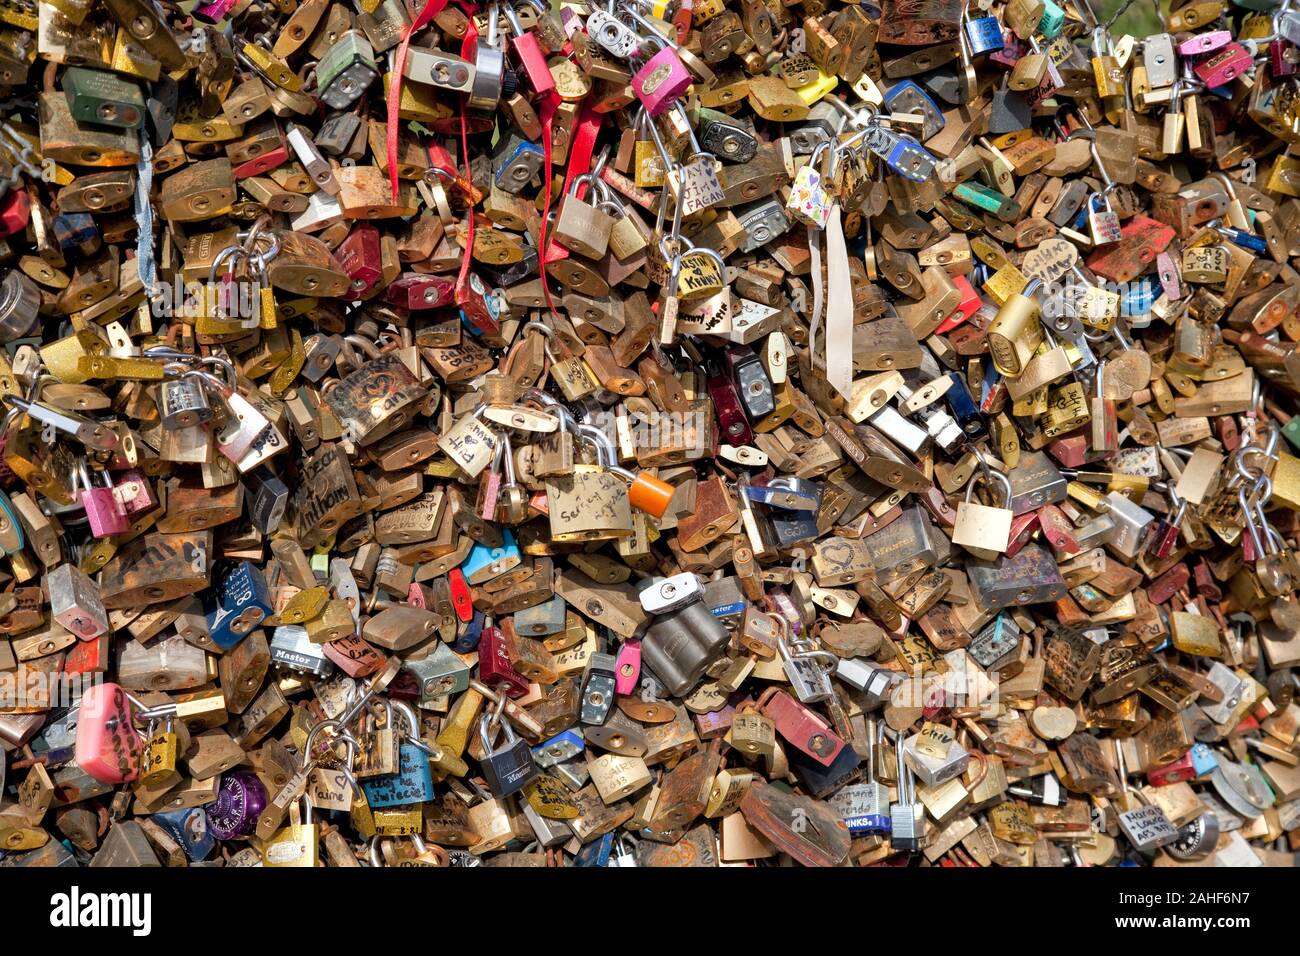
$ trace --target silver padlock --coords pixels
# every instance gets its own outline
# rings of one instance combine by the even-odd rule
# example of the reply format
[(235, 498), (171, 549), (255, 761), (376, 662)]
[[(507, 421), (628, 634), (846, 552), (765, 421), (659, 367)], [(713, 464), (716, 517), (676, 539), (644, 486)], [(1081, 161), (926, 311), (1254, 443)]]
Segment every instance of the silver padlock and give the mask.
[(647, 629), (641, 646), (643, 662), (672, 696), (685, 696), (699, 680), (707, 666), (721, 654), (729, 638), (728, 632), (703, 602), (703, 590), (697, 577), (690, 572), (651, 581), (638, 595), (643, 609), (656, 617)]
[(499, 37), (498, 23), (499, 17), (499, 5), (495, 2), (489, 6), (487, 14), (488, 27), (486, 39), (479, 41), (476, 52), (472, 82), (467, 102), (468, 108), (480, 110), (494, 110), (501, 98), (504, 89), (506, 69), (504, 47)]
[(916, 734), (904, 741), (903, 746), (905, 759), (917, 777), (927, 787), (935, 787), (964, 773), (969, 762), (970, 754), (955, 740), (950, 742), (947, 754), (943, 758), (934, 757), (919, 750), (920, 734)]
[(187, 371), (177, 377), (163, 380), (159, 385), (161, 425), (170, 430), (191, 427), (209, 421), (213, 414), (203, 379), (195, 373)]
[(867, 708), (872, 708), (882, 705), (887, 699), (892, 689), (902, 678), (902, 674), (883, 667), (872, 661), (858, 658), (839, 658), (836, 664), (835, 677), (864, 694), (867, 699)]
[(109, 628), (108, 616), (97, 585), (74, 564), (62, 564), (49, 573), (46, 580), (46, 587), (49, 595), (52, 618), (82, 640), (89, 640), (107, 632)]
[(272, 638), (268, 646), (271, 661), (274, 665), (293, 671), (319, 677), (329, 676), (334, 667), (324, 653), (323, 646), (311, 643), (305, 628), (299, 625), (282, 625), (275, 628)]
[(839, 659), (836, 655), (818, 648), (815, 642), (809, 639), (789, 640), (789, 625), (783, 616), (770, 613), (769, 617), (778, 623), (778, 647), (783, 663), (783, 669), (796, 695), (801, 702), (807, 704), (833, 699), (834, 693), (830, 678), (833, 669), (838, 666)]
[(403, 668), (415, 675), (420, 684), (421, 694), (420, 705), (426, 705), (443, 696), (460, 693), (468, 689), (470, 680), (470, 667), (443, 642), (437, 640), (429, 653), (418, 659), (409, 658), (403, 662)]

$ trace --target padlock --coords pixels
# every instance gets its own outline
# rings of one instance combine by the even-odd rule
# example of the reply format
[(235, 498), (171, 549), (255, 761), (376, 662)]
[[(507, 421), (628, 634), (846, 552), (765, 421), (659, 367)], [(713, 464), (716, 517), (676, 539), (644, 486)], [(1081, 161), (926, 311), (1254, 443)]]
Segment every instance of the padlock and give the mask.
[(538, 771), (527, 743), (517, 737), (508, 721), (502, 723), (505, 739), (501, 748), (494, 750), (491, 742), (492, 732), (490, 715), (484, 714), (479, 721), (479, 733), (484, 755), (481, 762), (483, 773), (490, 791), (497, 797), (504, 797), (519, 791), (538, 776)]
[(655, 617), (642, 638), (641, 651), (643, 662), (674, 696), (682, 696), (698, 682), (705, 669), (721, 652), (728, 639), (727, 631), (705, 606), (699, 581), (693, 574), (685, 573), (650, 584), (639, 596), (642, 609)]
[(604, 256), (608, 246), (611, 233), (615, 223), (613, 218), (596, 207), (578, 198), (577, 192), (584, 184), (590, 185), (594, 182), (587, 177), (575, 177), (571, 192), (566, 195), (553, 231), (555, 239), (570, 250), (592, 259), (598, 259)]
[(206, 386), (202, 378), (190, 373), (184, 373), (174, 378), (168, 379), (159, 384), (160, 410), (164, 427), (171, 429), (188, 428), (211, 420), (213, 412), (208, 399)]
[(219, 590), (205, 602), (208, 632), (214, 645), (228, 651), (245, 638), (264, 620), (273, 613), (269, 592), (262, 570), (251, 562), (243, 560), (222, 578)]
[(300, 812), (298, 801), (292, 804), (289, 825), (275, 833), (262, 847), (262, 865), (269, 867), (315, 867), (319, 861), (320, 825), (314, 822), (311, 802), (307, 794), (303, 794), (301, 800), (306, 812)]
[(114, 683), (92, 684), (82, 696), (78, 712), (75, 758), (78, 767), (93, 778), (105, 783), (119, 783), (134, 780), (140, 775), (143, 750), (142, 740), (134, 727), (132, 705), (121, 687)]
[(972, 501), (975, 479), (968, 483), (965, 499), (958, 506), (952, 533), (952, 542), (965, 548), (977, 557), (986, 560), (991, 560), (1007, 550), (1010, 539), (1012, 516), (1012, 490), (1010, 481), (1000, 472), (991, 469), (979, 472), (976, 477), (995, 478), (1002, 486), (1005, 497), (1003, 506), (999, 508), (981, 505)]
[(100, 472), (103, 485), (96, 485), (88, 466), (83, 462), (79, 468), (82, 489), (79, 496), (80, 502), (85, 511), (92, 535), (97, 538), (126, 533), (130, 527), (129, 517), (114, 492), (114, 486), (107, 472)]

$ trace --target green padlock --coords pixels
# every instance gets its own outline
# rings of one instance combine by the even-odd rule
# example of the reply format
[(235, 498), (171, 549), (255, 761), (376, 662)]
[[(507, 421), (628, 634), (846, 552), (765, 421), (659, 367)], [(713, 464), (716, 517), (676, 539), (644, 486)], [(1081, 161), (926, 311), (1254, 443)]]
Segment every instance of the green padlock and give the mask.
[(137, 85), (113, 73), (81, 67), (69, 67), (63, 75), (62, 84), (73, 118), (80, 122), (129, 129), (139, 128), (143, 121), (145, 103), (142, 93)]

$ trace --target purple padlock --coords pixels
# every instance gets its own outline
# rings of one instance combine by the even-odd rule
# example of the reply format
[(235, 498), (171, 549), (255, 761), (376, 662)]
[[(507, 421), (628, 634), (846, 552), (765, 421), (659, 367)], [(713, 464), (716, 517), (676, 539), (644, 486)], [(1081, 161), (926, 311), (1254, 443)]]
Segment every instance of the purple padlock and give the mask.
[(267, 805), (268, 799), (266, 788), (256, 774), (248, 770), (237, 770), (223, 775), (215, 802), (206, 808), (208, 828), (218, 840), (231, 840), (246, 836), (255, 830), (258, 818)]
[(691, 76), (674, 51), (668, 47), (664, 47), (646, 62), (632, 79), (633, 90), (651, 116), (658, 116), (669, 108), (692, 84)]

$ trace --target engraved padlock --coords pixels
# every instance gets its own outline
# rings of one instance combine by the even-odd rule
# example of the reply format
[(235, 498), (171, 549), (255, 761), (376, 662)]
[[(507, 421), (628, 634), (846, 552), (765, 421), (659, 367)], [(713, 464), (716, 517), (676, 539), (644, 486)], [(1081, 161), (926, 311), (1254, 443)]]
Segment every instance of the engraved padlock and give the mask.
[(615, 221), (611, 216), (579, 197), (579, 190), (584, 186), (588, 186), (594, 181), (590, 175), (576, 176), (569, 192), (565, 197), (552, 232), (555, 241), (572, 251), (591, 259), (600, 259), (605, 255)]
[(815, 703), (831, 699), (835, 696), (830, 677), (839, 661), (835, 654), (820, 649), (814, 639), (807, 637), (796, 639), (792, 637), (789, 623), (784, 616), (769, 612), (768, 617), (777, 625), (778, 647), (782, 663), (782, 668), (796, 695), (802, 703)]
[(187, 369), (173, 378), (165, 379), (159, 385), (161, 421), (164, 427), (173, 430), (202, 424), (212, 419), (213, 411), (208, 400), (207, 387), (204, 380), (199, 374)]

